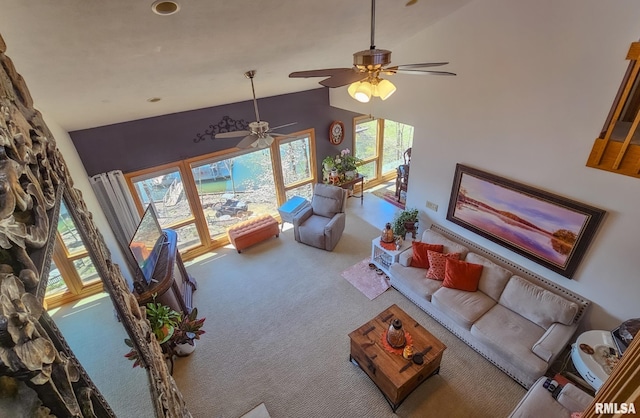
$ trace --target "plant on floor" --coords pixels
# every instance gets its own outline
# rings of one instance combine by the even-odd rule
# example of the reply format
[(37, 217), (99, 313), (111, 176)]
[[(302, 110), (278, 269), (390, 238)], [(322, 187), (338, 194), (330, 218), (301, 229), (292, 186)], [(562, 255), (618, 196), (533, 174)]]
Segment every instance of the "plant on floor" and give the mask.
[[(198, 313), (197, 308), (193, 308), (189, 314), (184, 316), (178, 312), (165, 305), (157, 303), (154, 298), (154, 302), (146, 304), (146, 316), (149, 321), (151, 328), (163, 351), (169, 358), (175, 354), (184, 355), (185, 349), (178, 346), (185, 345), (195, 346), (195, 342), (205, 332), (202, 327), (206, 318), (197, 318)], [(124, 356), (134, 362), (133, 368), (140, 365), (140, 358), (130, 339), (125, 339), (125, 344), (132, 349)]]
[(173, 336), (175, 329), (181, 321), (182, 317), (180, 313), (161, 303), (155, 302), (155, 297), (153, 302), (147, 303), (146, 308), (146, 316), (150, 323), (151, 328), (159, 343), (162, 344), (168, 341)]
[(406, 234), (407, 230), (407, 224), (412, 225), (417, 225), (418, 221), (418, 215), (419, 211), (415, 208), (408, 208), (397, 213), (393, 221), (393, 226), (394, 234), (400, 236), (404, 238)]
[(184, 316), (177, 326), (171, 339), (174, 344), (185, 344), (194, 345), (194, 340), (200, 339), (200, 336), (206, 332), (201, 329), (206, 318), (197, 319), (198, 310), (194, 307), (188, 315)]

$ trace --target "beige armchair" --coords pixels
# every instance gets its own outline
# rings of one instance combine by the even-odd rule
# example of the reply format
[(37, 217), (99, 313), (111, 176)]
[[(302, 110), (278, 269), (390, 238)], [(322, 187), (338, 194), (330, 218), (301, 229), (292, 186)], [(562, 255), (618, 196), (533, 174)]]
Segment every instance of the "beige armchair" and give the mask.
[(347, 194), (347, 190), (335, 186), (323, 184), (315, 184), (311, 205), (297, 214), (293, 220), (295, 240), (302, 243), (329, 251), (333, 250), (341, 237), (345, 227), (346, 216), (344, 212), (346, 204)]

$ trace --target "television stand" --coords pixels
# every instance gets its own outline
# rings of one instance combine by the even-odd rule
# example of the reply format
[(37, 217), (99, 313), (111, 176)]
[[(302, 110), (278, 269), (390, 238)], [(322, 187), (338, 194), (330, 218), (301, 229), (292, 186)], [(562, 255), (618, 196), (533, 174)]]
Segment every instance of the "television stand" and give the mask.
[(153, 275), (153, 280), (148, 284), (143, 280), (136, 280), (134, 293), (140, 306), (153, 301), (154, 294), (157, 302), (160, 302), (185, 315), (189, 314), (193, 308), (193, 293), (197, 288), (197, 282), (186, 270), (177, 248), (177, 233), (169, 229), (165, 229), (165, 242), (162, 247)]

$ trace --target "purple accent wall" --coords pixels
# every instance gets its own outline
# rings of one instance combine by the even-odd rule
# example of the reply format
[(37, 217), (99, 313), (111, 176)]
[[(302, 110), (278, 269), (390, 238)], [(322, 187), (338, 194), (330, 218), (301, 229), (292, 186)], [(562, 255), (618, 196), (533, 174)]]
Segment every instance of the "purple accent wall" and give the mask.
[[(71, 138), (89, 176), (113, 170), (120, 170), (126, 173), (234, 147), (242, 138), (207, 140), (194, 143), (197, 133), (203, 134), (226, 116), (236, 120), (254, 121), (255, 117), (252, 100), (226, 105), (177, 113), (94, 128), (70, 132)], [(320, 88), (301, 92), (258, 99), (258, 106), (261, 119), (267, 121), (273, 127), (293, 122), (298, 124), (276, 131), (284, 134), (315, 128), (317, 165), (321, 171), (321, 161), (327, 155), (333, 155), (345, 148), (353, 149), (353, 118), (359, 114), (330, 106), (328, 89)], [(335, 120), (341, 120), (345, 125), (345, 140), (338, 146), (332, 145), (328, 139), (329, 125)]]

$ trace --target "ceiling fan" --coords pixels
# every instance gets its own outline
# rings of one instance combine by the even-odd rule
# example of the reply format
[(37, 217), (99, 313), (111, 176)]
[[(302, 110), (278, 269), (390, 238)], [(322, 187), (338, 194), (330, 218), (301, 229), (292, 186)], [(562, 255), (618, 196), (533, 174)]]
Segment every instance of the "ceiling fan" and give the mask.
[[(395, 92), (396, 88), (390, 81), (381, 78), (380, 75), (393, 75), (397, 73), (414, 74), (426, 74), (455, 76), (455, 73), (443, 71), (434, 71), (426, 68), (441, 66), (449, 63), (446, 62), (406, 64), (407, 65), (388, 66), (391, 62), (391, 51), (382, 49), (376, 49), (374, 40), (375, 28), (375, 0), (371, 0), (371, 45), (368, 50), (360, 51), (353, 54), (353, 60), (354, 66), (350, 68), (335, 68), (293, 72), (288, 77), (292, 78), (328, 77), (318, 83), (331, 88), (349, 85), (348, 92), (355, 99), (364, 103), (369, 102), (372, 96), (385, 100)], [(417, 1), (411, 0), (406, 5), (413, 4)]]
[(280, 136), (289, 137), (289, 135), (281, 134), (273, 132), (275, 130), (297, 124), (295, 122), (270, 128), (268, 122), (260, 120), (253, 80), (257, 70), (251, 70), (244, 73), (245, 77), (250, 79), (252, 88), (254, 109), (256, 117), (256, 121), (249, 123), (249, 130), (244, 130), (220, 133), (215, 135), (216, 139), (240, 137), (245, 136), (236, 146), (239, 148), (265, 148), (270, 146), (274, 140), (274, 136)]

